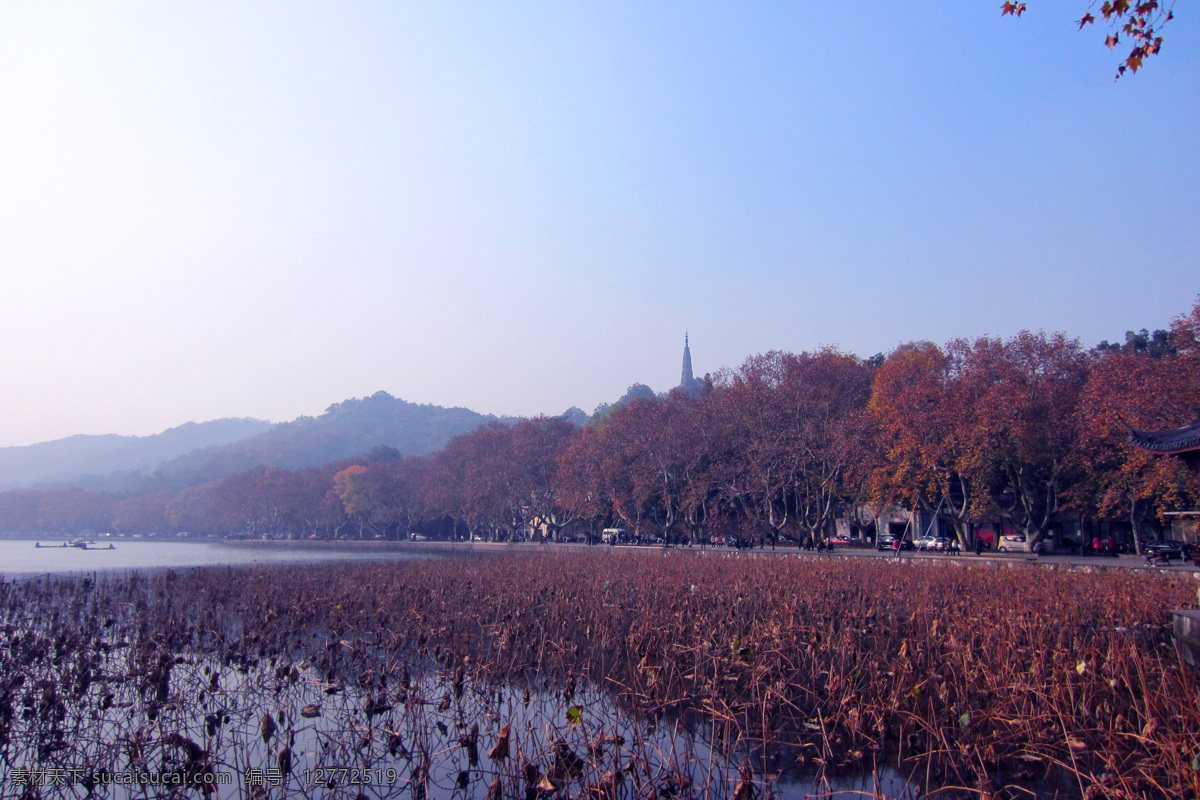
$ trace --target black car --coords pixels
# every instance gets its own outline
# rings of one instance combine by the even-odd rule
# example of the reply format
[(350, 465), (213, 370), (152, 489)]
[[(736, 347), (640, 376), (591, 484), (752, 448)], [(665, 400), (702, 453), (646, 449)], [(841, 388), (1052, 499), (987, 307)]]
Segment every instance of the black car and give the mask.
[(1161, 557), (1169, 560), (1173, 558), (1183, 560), (1184, 556), (1182, 543), (1176, 540), (1160, 540), (1158, 541), (1150, 541), (1142, 543), (1143, 552), (1148, 556), (1157, 557)]
[[(876, 546), (877, 550), (883, 551), (890, 550), (895, 550), (896, 537), (891, 534), (882, 534), (877, 538)], [(913, 550), (915, 545), (909, 540), (905, 539), (901, 541), (901, 550)]]

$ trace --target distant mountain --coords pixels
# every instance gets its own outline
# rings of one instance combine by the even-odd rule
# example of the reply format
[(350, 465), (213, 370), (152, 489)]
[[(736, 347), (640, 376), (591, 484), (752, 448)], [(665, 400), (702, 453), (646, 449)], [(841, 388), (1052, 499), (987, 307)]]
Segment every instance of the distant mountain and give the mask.
[[(409, 403), (382, 391), (370, 396), (334, 404), (318, 417), (302, 417), (241, 441), (180, 455), (159, 467), (151, 481), (127, 488), (132, 490), (176, 489), (224, 477), (263, 465), (293, 470), (319, 466), (341, 459), (360, 457), (376, 446), (394, 447), (405, 455), (424, 455), (440, 449), (452, 438), (498, 418), (477, 413), (468, 409)], [(499, 418), (510, 423), (516, 418)]]
[(83, 476), (103, 476), (115, 473), (150, 473), (165, 462), (200, 448), (219, 447), (262, 433), (271, 428), (271, 423), (253, 419), (223, 419), (204, 423), (189, 422), (152, 436), (82, 435), (26, 446), (0, 448), (0, 492), (43, 484), (87, 483)]
[(584, 427), (589, 421), (589, 417), (586, 412), (576, 406), (573, 406), (559, 416), (563, 419), (572, 423), (575, 427), (580, 428)]
[[(0, 491), (32, 487), (45, 488), (81, 487), (92, 491), (122, 493), (180, 489), (233, 475), (262, 465), (292, 470), (321, 466), (334, 461), (361, 457), (378, 447), (394, 448), (404, 455), (425, 455), (441, 449), (450, 439), (494, 420), (513, 424), (521, 418), (488, 416), (466, 409), (409, 403), (382, 391), (368, 397), (354, 398), (329, 406), (323, 414), (274, 425), (263, 421), (230, 419), (204, 423), (188, 423), (151, 437), (81, 436), (24, 447), (0, 448)], [(580, 426), (588, 420), (585, 413), (573, 407), (562, 416)]]

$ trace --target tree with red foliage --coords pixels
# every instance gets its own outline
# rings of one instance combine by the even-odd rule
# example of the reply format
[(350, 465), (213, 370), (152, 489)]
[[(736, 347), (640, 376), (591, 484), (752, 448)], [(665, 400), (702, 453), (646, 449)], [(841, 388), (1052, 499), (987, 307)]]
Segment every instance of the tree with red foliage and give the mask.
[(1059, 334), (1023, 331), (1007, 341), (984, 337), (970, 343), (960, 340), (948, 347), (962, 362), (961, 384), (972, 401), (972, 411), (993, 481), (990, 495), (998, 511), (1026, 535), (1027, 547), (1033, 548), (1050, 530), (1055, 515), (1067, 505), (1071, 488), (1079, 480), (1082, 464), (1078, 450), (1079, 398), (1088, 376), (1089, 357), (1078, 340)]
[(574, 425), (561, 417), (540, 416), (518, 422), (511, 430), (510, 451), (502, 466), (510, 474), (506, 483), (512, 495), (510, 504), (521, 524), (542, 532), (557, 541), (562, 530), (574, 517), (567, 506), (559, 499), (560, 485), (558, 479), (559, 459), (567, 450), (578, 433)]
[(706, 381), (700, 397), (694, 398), (683, 392), (673, 392), (669, 399), (680, 406), (682, 415), (678, 437), (683, 475), (683, 485), (680, 497), (680, 519), (687, 530), (690, 541), (703, 546), (709, 539), (708, 528), (722, 512), (720, 487), (722, 467), (732, 456), (723, 417), (717, 404), (713, 400), (713, 389), (711, 381)]
[(294, 538), (336, 538), (342, 529), (351, 523), (341, 500), (334, 490), (335, 475), (344, 467), (343, 462), (333, 462), (324, 466), (305, 469), (289, 473), (285, 476), (284, 499), (288, 534)]
[(462, 486), (469, 461), (468, 445), (460, 436), (450, 440), (444, 448), (433, 455), (428, 469), (421, 484), (420, 505), (423, 517), (428, 520), (447, 518), (455, 525), (466, 520), (467, 512)]
[(749, 358), (738, 370), (720, 375), (713, 396), (722, 409), (727, 441), (721, 449), (728, 454), (721, 475), (727, 500), (764, 529), (772, 541), (786, 534), (790, 523), (800, 533), (820, 540), (832, 524), (840, 503), (852, 492), (844, 480), (853, 460), (859, 457), (854, 436), (855, 419), (866, 407), (871, 392), (871, 368), (859, 358), (828, 347), (815, 353), (796, 354), (775, 352)]
[(671, 464), (672, 454), (654, 452), (664, 435), (659, 426), (666, 418), (661, 400), (641, 398), (625, 404), (613, 413), (602, 429), (601, 441), (605, 451), (601, 464), (606, 494), (612, 499), (614, 512), (633, 532), (635, 538), (642, 537), (644, 524), (649, 523), (660, 528), (671, 523), (678, 510), (678, 484)]
[(1190, 416), (1200, 402), (1200, 372), (1180, 357), (1154, 359), (1132, 354), (1112, 354), (1103, 356), (1095, 366), (1083, 393), (1080, 451), (1087, 467), (1085, 480), (1081, 482), (1078, 505), (1082, 513), (1126, 518), (1135, 532), (1145, 523), (1161, 525), (1165, 511), (1180, 507), (1198, 493), (1195, 479), (1180, 460), (1149, 453), (1130, 444), (1129, 426), (1147, 430), (1171, 429)]
[(962, 380), (962, 347), (951, 354), (931, 342), (917, 342), (897, 348), (882, 365), (875, 376), (869, 408), (876, 425), (881, 458), (869, 476), (870, 493), (881, 506), (897, 504), (938, 515), (952, 524), (962, 545), (969, 546), (970, 525), (987, 506), (991, 484), (990, 461), (983, 430), (976, 423), (974, 411), (980, 383)]
[(631, 462), (633, 497), (646, 508), (648, 520), (657, 527), (665, 544), (674, 543), (676, 536), (675, 525), (686, 518), (689, 527), (698, 533), (702, 531), (706, 513), (705, 504), (715, 492), (710, 467), (713, 429), (705, 426), (704, 403), (681, 391), (671, 393), (665, 400), (643, 400), (617, 412), (612, 424), (629, 427), (629, 440), (634, 444), (636, 457)]
[[(1079, 450), (1086, 466), (1085, 478), (1080, 484), (1077, 504), (1083, 513), (1127, 518), (1135, 534), (1141, 525), (1150, 524), (1161, 528), (1166, 512), (1194, 504), (1200, 497), (1200, 477), (1190, 473), (1180, 459), (1153, 454), (1134, 446), (1130, 440), (1130, 426), (1144, 430), (1170, 430), (1191, 419), (1200, 405), (1200, 314), (1200, 301), (1190, 313), (1174, 320), (1170, 339), (1175, 353), (1158, 357), (1136, 352), (1103, 352), (1092, 370), (1082, 395)], [(1140, 551), (1139, 536), (1133, 541)]]
[(213, 495), (215, 516), (226, 531), (247, 533), (251, 538), (278, 538), (285, 528), (287, 501), (287, 471), (276, 468), (260, 466), (218, 482)]
[(1200, 359), (1200, 297), (1198, 297), (1190, 312), (1179, 317), (1172, 321), (1171, 328), (1171, 343), (1177, 352), (1184, 355), (1190, 359)]
[(643, 537), (645, 525), (652, 525), (668, 544), (678, 539), (684, 526), (691, 541), (702, 542), (716, 504), (718, 489), (714, 468), (720, 460), (713, 449), (721, 438), (721, 413), (709, 398), (694, 398), (683, 392), (674, 392), (665, 399), (639, 398), (624, 404), (608, 415), (599, 427), (589, 427), (574, 438), (559, 459), (558, 481), (563, 505), (579, 518), (606, 521), (615, 516), (638, 538)]
[(855, 492), (846, 484), (846, 476), (858, 454), (855, 436), (858, 431), (858, 417), (864, 413), (870, 397), (873, 375), (871, 368), (858, 357), (827, 347), (815, 353), (802, 353), (787, 359), (781, 393), (788, 405), (792, 425), (790, 445), (793, 453), (791, 492), (797, 523), (802, 530), (815, 538), (831, 527), (840, 504)]
[(0, 525), (4, 531), (30, 533), (40, 530), (38, 521), (40, 500), (42, 492), (34, 490), (19, 490), (0, 493)]
[(789, 435), (794, 426), (789, 416), (790, 409), (780, 390), (786, 378), (788, 354), (778, 351), (750, 357), (736, 371), (722, 371), (716, 378), (712, 401), (719, 405), (726, 456), (718, 471), (724, 499), (732, 507), (767, 530), (772, 540), (781, 534), (790, 519), (789, 495), (793, 473), (794, 443)]
[(38, 506), (38, 528), (43, 531), (69, 533), (105, 531), (111, 527), (113, 510), (116, 501), (110, 496), (101, 494), (74, 487), (68, 489), (47, 491), (41, 494)]
[(166, 515), (172, 531), (187, 531), (200, 535), (223, 533), (229, 532), (217, 515), (216, 489), (222, 481), (213, 481), (184, 489), (176, 493), (166, 505)]
[(555, 482), (558, 487), (558, 497), (561, 505), (574, 519), (591, 521), (593, 528), (598, 524), (603, 525), (613, 512), (613, 500), (608, 491), (603, 465), (608, 456), (604, 449), (607, 438), (602, 429), (588, 425), (571, 441), (559, 456)]
[(511, 427), (501, 422), (492, 422), (453, 439), (433, 458), (423, 486), (423, 504), (427, 516), (435, 517), (445, 515), (466, 526), (469, 533), (483, 532), (494, 539), (502, 528), (515, 526), (509, 500), (511, 493), (507, 490), (508, 472), (506, 457), (511, 445)]
[(112, 525), (114, 530), (124, 533), (139, 533), (144, 534), (160, 532), (172, 532), (167, 512), (167, 507), (171, 499), (170, 492), (162, 492), (131, 495), (116, 502), (113, 509)]
[(609, 415), (600, 427), (591, 429), (574, 441), (563, 453), (559, 468), (564, 506), (577, 516), (587, 517), (607, 508), (600, 516), (617, 518), (637, 537), (641, 535), (643, 526), (653, 511), (651, 505), (658, 488), (653, 467), (647, 463), (647, 454), (654, 435), (652, 425), (658, 414), (658, 399), (639, 398), (622, 405)]

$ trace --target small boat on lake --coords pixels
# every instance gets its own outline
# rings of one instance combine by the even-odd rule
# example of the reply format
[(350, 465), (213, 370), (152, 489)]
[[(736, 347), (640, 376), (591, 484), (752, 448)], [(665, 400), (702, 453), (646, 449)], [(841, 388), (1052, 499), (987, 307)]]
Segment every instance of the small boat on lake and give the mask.
[(72, 548), (84, 550), (115, 550), (115, 546), (110, 542), (107, 547), (100, 548), (95, 546), (96, 541), (86, 541), (80, 538), (61, 543), (60, 545), (41, 545), (40, 541), (35, 542), (35, 548), (39, 549), (52, 547), (65, 548)]

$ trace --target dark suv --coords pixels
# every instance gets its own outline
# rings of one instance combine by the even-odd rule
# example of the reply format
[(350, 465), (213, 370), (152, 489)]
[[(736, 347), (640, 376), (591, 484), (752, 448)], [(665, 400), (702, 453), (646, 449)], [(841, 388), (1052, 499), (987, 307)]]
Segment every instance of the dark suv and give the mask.
[(1161, 540), (1157, 541), (1147, 541), (1142, 543), (1143, 552), (1147, 555), (1161, 557), (1169, 560), (1173, 558), (1183, 560), (1184, 557), (1182, 543), (1176, 540)]

